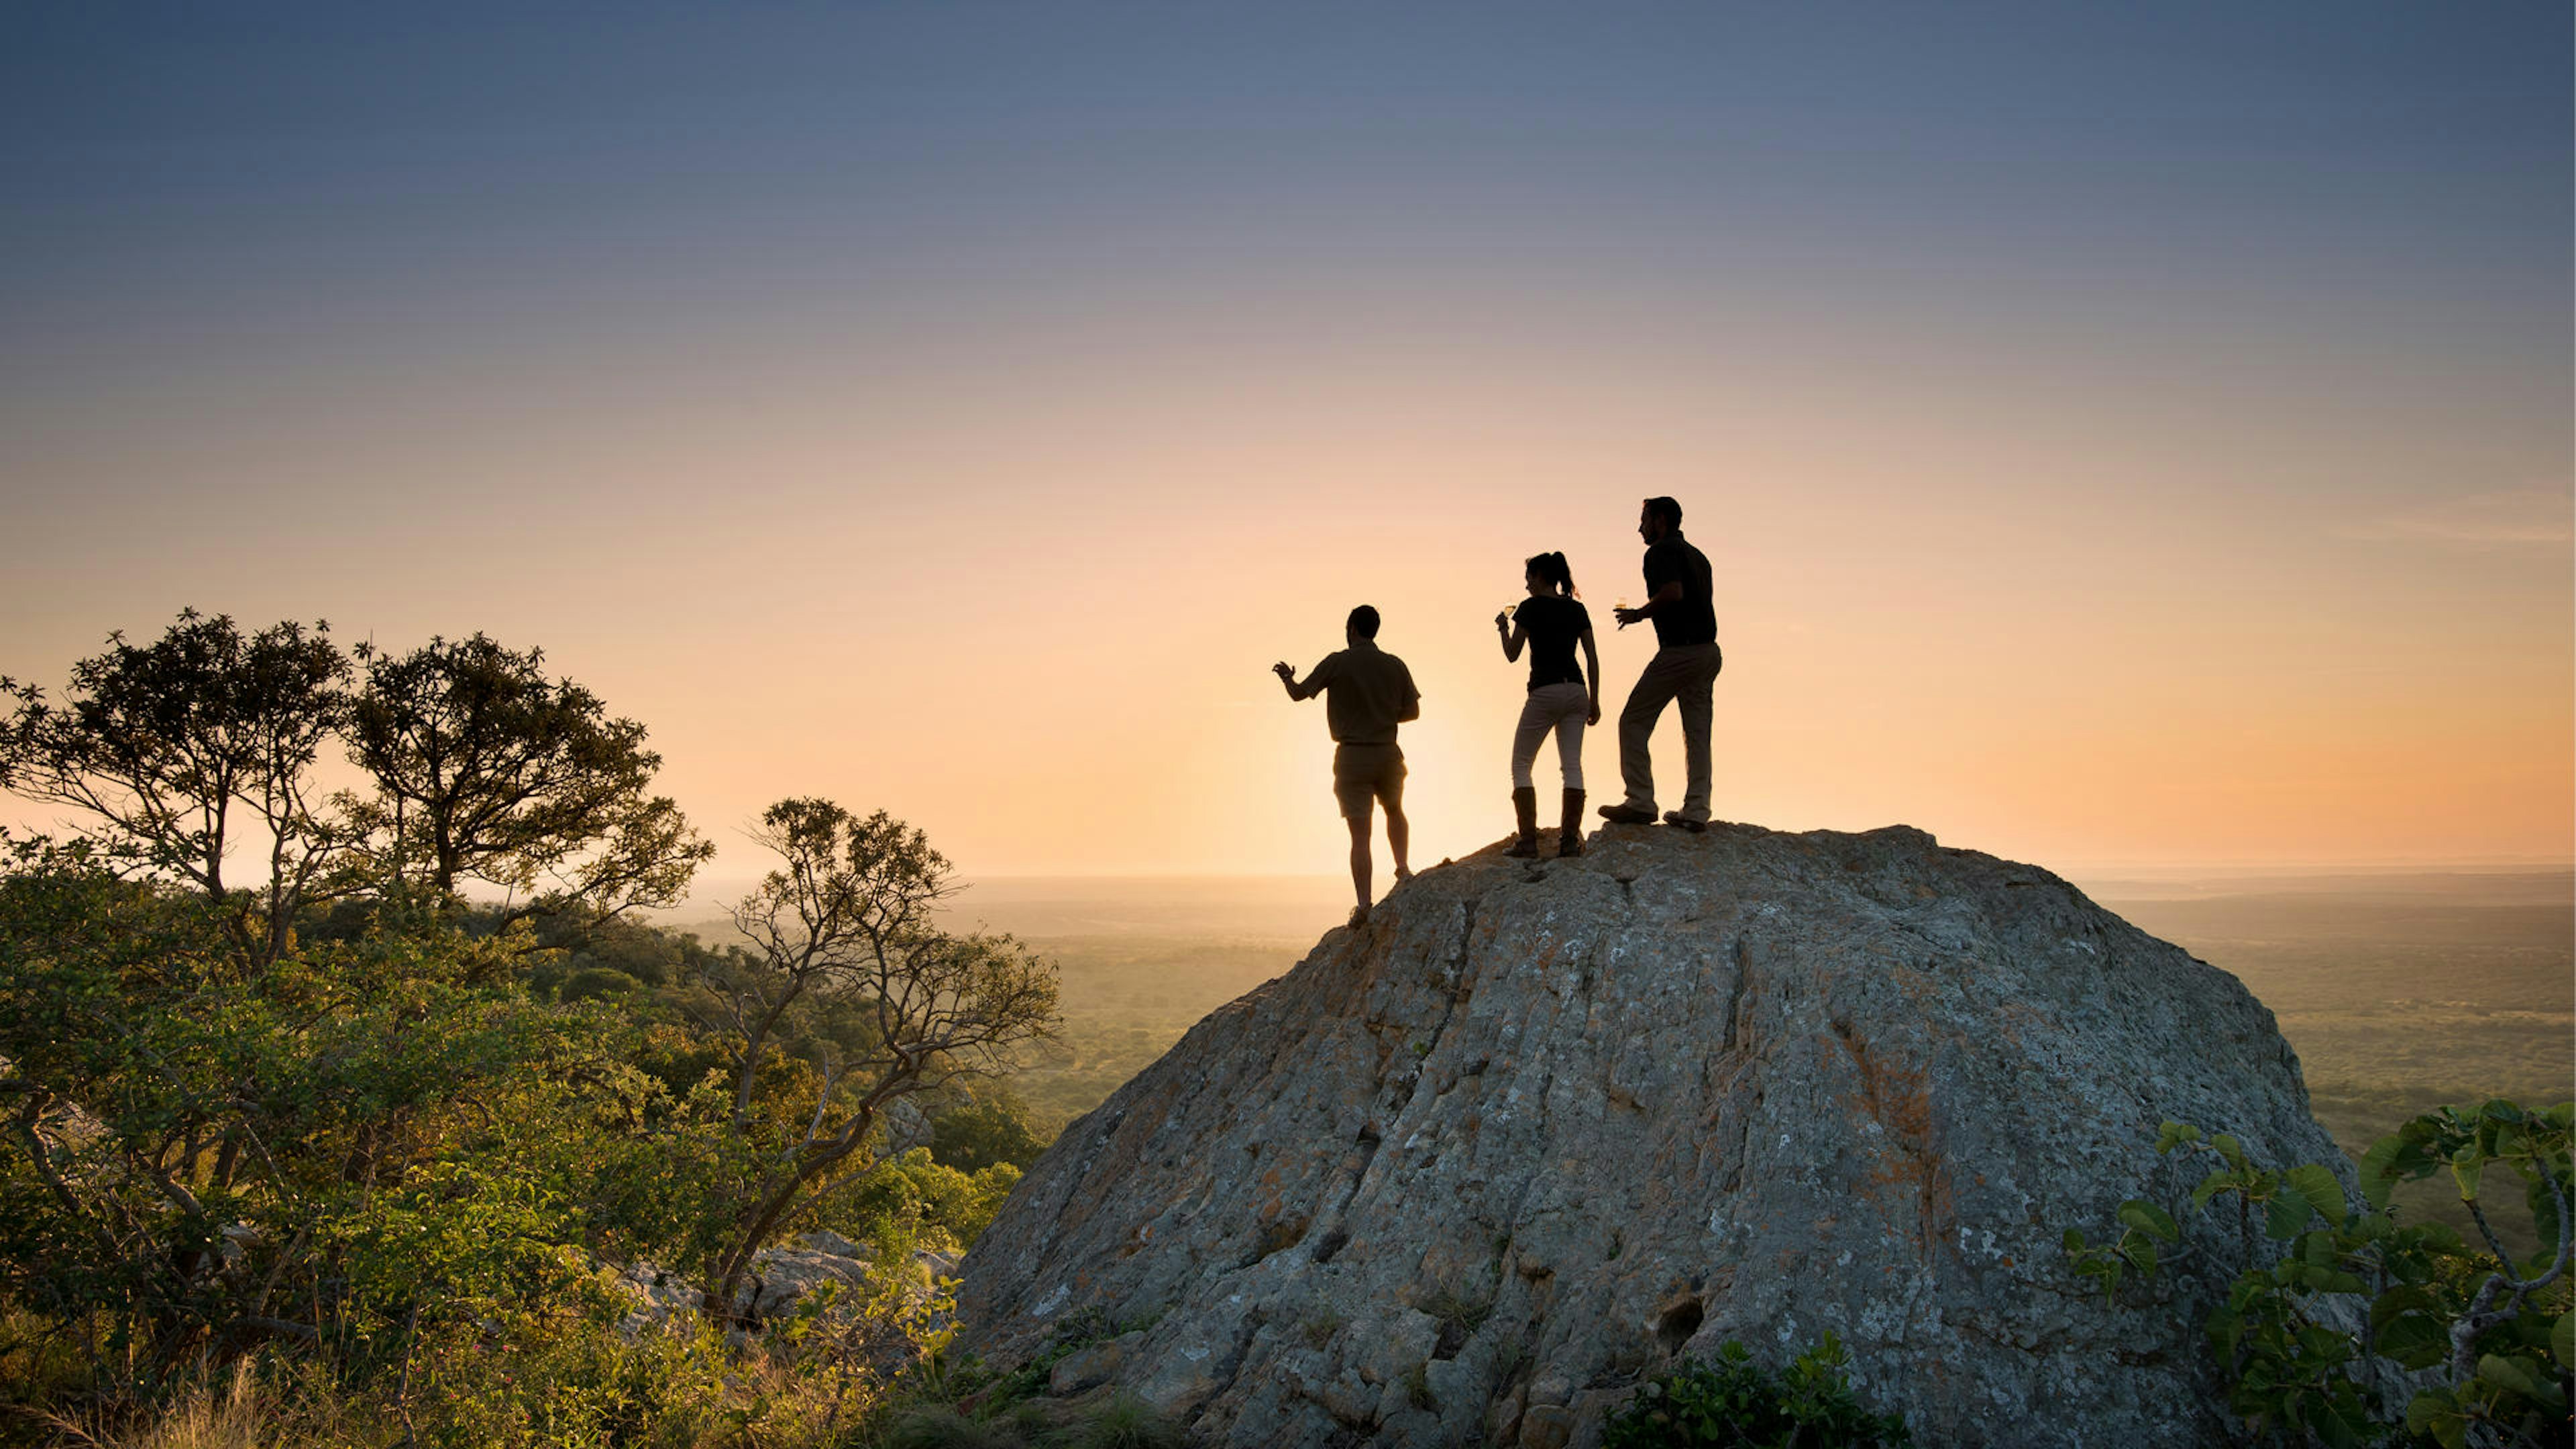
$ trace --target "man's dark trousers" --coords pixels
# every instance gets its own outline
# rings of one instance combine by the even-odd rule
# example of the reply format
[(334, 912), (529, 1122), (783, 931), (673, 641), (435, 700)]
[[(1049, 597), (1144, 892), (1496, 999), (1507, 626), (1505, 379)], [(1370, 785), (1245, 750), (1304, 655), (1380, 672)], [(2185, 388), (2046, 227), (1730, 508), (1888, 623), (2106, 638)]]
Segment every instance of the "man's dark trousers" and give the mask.
[(1667, 704), (1678, 703), (1684, 737), (1687, 785), (1679, 816), (1700, 824), (1709, 821), (1712, 786), (1711, 732), (1713, 683), (1723, 667), (1720, 645), (1713, 643), (1670, 645), (1659, 649), (1638, 679), (1619, 717), (1619, 743), (1626, 806), (1651, 813), (1655, 807), (1649, 744), (1651, 733)]

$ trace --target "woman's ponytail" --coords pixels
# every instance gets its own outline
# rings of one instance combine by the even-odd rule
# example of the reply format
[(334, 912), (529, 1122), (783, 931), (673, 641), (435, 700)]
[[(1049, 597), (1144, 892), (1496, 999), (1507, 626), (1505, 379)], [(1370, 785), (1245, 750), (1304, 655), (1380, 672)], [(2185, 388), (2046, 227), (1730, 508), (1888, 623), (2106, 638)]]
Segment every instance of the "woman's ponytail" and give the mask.
[(1563, 552), (1550, 552), (1525, 559), (1525, 570), (1538, 576), (1542, 582), (1553, 585), (1560, 596), (1574, 596), (1575, 592), (1568, 563)]

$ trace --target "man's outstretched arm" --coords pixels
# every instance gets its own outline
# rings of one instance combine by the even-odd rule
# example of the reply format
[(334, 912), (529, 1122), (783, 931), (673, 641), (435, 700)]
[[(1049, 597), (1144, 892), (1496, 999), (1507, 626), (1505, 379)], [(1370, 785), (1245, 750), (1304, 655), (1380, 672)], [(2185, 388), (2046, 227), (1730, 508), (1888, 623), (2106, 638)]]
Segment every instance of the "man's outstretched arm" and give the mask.
[(1296, 679), (1293, 667), (1284, 661), (1272, 665), (1273, 672), (1278, 676), (1292, 701), (1303, 701), (1317, 692), (1310, 682), (1302, 683)]

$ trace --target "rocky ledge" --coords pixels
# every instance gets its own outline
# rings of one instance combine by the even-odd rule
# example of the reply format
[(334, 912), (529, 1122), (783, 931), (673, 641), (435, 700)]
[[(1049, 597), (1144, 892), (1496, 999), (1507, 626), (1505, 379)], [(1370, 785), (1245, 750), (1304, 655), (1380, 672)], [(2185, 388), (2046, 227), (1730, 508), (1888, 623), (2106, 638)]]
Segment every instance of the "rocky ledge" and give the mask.
[(1523, 863), (1490, 851), (1424, 873), (1391, 895), (1364, 928), (1332, 930), (1293, 971), (1209, 1015), (1163, 1058), (1062, 1134), (961, 1265), (967, 1344), (1006, 1366), (1078, 1339), (1090, 1346), (1054, 1365), (1059, 1393), (1132, 1389), (1179, 1417), (1207, 1445), (1583, 1445), (1644, 1377), (1732, 1338), (1777, 1359), (1835, 1331), (1866, 1402), (1903, 1413), (1920, 1443), (2007, 1446), (2223, 1443), (2199, 1309), (2210, 1279), (2176, 1274), (2159, 1309), (2107, 1308), (2066, 1270), (2062, 1230), (2109, 1224), (2122, 1198), (2186, 1192), (2185, 1168), (2151, 1149), (2163, 1118), (2234, 1132), (2273, 1161), (2337, 1160), (2272, 1016), (2235, 978), (2135, 929), (2046, 871), (1940, 845), (1916, 829), (1797, 834), (1721, 825), (1696, 837), (1660, 828), (1606, 828), (1578, 860)]

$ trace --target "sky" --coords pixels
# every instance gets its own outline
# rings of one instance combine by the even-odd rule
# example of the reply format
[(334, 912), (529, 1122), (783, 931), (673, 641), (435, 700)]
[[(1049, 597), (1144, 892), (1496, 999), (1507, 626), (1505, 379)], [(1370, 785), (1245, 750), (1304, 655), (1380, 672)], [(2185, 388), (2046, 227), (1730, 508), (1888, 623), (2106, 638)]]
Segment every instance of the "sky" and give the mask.
[[(1484, 846), (1509, 830), (1507, 751), (1524, 681), (1492, 636), (1528, 553), (1565, 550), (1599, 631), (1610, 714), (1653, 648), (1605, 612), (1640, 597), (1637, 500), (1675, 495), (1717, 578), (1716, 815), (1791, 830), (1910, 823), (1958, 844), (2060, 868), (2567, 862), (2576, 846), (2576, 564), (2571, 564), (2570, 10), (2564, 4), (1728, 5), (145, 6), (107, 3), (0, 10), (0, 673), (56, 682), (114, 628), (148, 637), (186, 606), (398, 647), (479, 630), (527, 646), (650, 728), (667, 790), (721, 847), (713, 880), (763, 868), (743, 828), (771, 799), (818, 794), (908, 818), (971, 875), (1317, 873), (1341, 861), (1321, 703), (1291, 705), (1266, 669), (1328, 653), (1351, 604), (1373, 602), (1426, 697), (1405, 735), (1417, 864)], [(1586, 742), (1596, 801), (1618, 774), (1608, 729)], [(1679, 794), (1678, 724), (1655, 747), (1662, 793)]]

